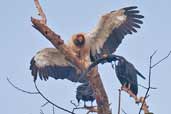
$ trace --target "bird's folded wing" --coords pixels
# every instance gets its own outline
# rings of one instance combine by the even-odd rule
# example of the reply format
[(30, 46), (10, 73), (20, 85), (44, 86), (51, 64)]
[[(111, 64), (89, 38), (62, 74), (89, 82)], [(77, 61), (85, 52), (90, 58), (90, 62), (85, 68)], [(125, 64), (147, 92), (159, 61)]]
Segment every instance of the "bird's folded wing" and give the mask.
[(86, 34), (86, 36), (89, 40), (89, 45), (91, 49), (91, 59), (96, 59), (102, 55), (106, 54), (110, 54), (114, 52), (122, 41), (125, 35), (130, 34), (134, 33), (132, 32), (137, 32), (136, 28), (140, 28), (140, 24), (142, 24), (143, 23), (141, 19), (145, 17), (141, 15), (140, 16), (139, 11), (136, 6), (131, 6), (133, 7), (128, 7), (120, 9), (121, 10), (113, 11), (111, 12), (106, 14), (101, 17), (99, 22), (97, 26), (90, 32)]
[[(46, 48), (38, 52), (37, 53), (32, 59), (30, 63), (30, 68), (33, 78), (34, 76), (34, 82), (37, 78), (37, 76), (39, 76), (41, 80), (46, 80), (50, 77), (54, 78), (55, 79), (67, 79), (73, 82), (77, 82), (79, 78), (80, 74), (79, 74), (74, 66), (70, 62), (65, 59), (64, 55), (57, 50), (58, 49), (52, 48)], [(87, 80), (85, 79), (81, 79), (83, 80), (79, 80), (79, 82), (84, 82)]]

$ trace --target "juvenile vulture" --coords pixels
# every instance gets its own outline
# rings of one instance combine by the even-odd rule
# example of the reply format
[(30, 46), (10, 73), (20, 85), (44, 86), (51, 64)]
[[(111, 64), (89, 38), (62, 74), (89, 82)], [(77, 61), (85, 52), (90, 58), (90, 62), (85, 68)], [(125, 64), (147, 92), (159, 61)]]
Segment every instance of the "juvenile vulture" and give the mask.
[(91, 105), (95, 99), (95, 96), (91, 87), (89, 84), (90, 83), (84, 83), (80, 85), (77, 87), (76, 96), (76, 98), (79, 104), (80, 100), (84, 101), (84, 106), (86, 106), (86, 102), (89, 101), (91, 101)]
[(129, 62), (124, 58), (121, 58), (117, 61), (119, 62), (115, 65), (115, 69), (116, 75), (121, 83), (122, 85), (122, 86), (126, 87), (132, 91), (136, 96), (138, 92), (138, 85), (137, 76), (138, 74), (141, 78), (145, 79), (145, 78), (134, 66), (134, 65)]
[[(139, 9), (138, 11), (136, 6), (131, 6), (133, 7), (127, 7), (114, 11), (108, 13), (102, 16), (99, 21), (95, 28), (91, 31), (87, 33), (79, 33), (72, 36), (72, 37), (67, 45), (73, 52), (73, 54), (79, 58), (81, 63), (87, 67), (91, 64), (91, 62), (96, 60), (97, 59), (110, 54), (114, 53), (115, 51), (127, 34), (131, 34), (135, 32), (137, 32), (136, 28), (140, 28), (140, 24), (143, 24), (142, 20), (141, 19), (145, 16), (139, 15)], [(58, 50), (54, 48), (47, 48), (40, 51), (32, 58), (31, 63), (30, 69), (34, 78), (34, 82), (36, 80), (38, 75), (39, 75), (40, 79), (42, 79), (47, 80), (49, 76), (50, 77), (57, 79), (67, 79), (75, 83), (80, 75), (77, 71), (76, 67), (67, 60), (65, 59), (65, 55), (63, 54)], [(78, 81), (82, 82), (85, 82), (87, 78)]]

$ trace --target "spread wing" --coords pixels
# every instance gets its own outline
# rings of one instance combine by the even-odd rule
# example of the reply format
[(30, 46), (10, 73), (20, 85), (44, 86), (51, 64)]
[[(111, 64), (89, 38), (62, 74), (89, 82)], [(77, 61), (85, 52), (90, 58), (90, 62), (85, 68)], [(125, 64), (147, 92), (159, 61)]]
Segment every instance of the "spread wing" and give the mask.
[[(38, 52), (37, 53), (32, 59), (30, 63), (30, 68), (33, 78), (34, 76), (34, 82), (37, 78), (37, 76), (39, 76), (41, 80), (46, 80), (50, 77), (54, 78), (55, 79), (67, 79), (73, 82), (77, 82), (80, 74), (78, 74), (76, 68), (70, 63), (65, 59), (64, 55), (57, 50), (58, 49), (52, 48), (46, 48)], [(79, 82), (85, 82), (86, 78), (79, 80)]]
[(115, 11), (113, 11), (102, 16), (98, 24), (91, 32), (86, 34), (87, 39), (88, 38), (90, 49), (91, 47), (91, 59), (94, 60), (101, 56), (105, 54), (110, 54), (114, 52), (120, 44), (125, 36), (128, 34), (132, 34), (133, 32), (137, 32), (137, 28), (140, 28), (140, 24), (142, 24), (143, 23), (141, 19), (145, 17), (141, 15), (140, 16), (139, 11), (136, 6), (131, 6), (133, 7), (128, 7)]

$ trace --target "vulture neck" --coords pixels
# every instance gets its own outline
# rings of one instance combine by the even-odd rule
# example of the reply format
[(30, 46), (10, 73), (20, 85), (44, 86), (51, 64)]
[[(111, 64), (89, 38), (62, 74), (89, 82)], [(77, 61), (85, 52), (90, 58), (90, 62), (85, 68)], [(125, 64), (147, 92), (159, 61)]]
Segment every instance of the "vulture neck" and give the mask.
[(75, 46), (73, 42), (69, 42), (69, 46), (75, 53), (75, 54), (79, 59), (82, 64), (87, 68), (90, 64), (89, 51), (90, 49), (84, 45), (85, 46), (77, 47), (76, 44)]

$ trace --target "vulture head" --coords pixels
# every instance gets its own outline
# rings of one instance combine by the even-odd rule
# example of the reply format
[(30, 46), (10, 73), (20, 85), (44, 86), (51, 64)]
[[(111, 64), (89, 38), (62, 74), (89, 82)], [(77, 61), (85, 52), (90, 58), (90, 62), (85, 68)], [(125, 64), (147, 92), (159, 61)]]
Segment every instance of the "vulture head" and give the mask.
[(83, 33), (77, 33), (79, 34), (75, 34), (72, 36), (72, 40), (75, 46), (79, 47), (79, 48), (84, 46), (85, 44), (85, 37)]

